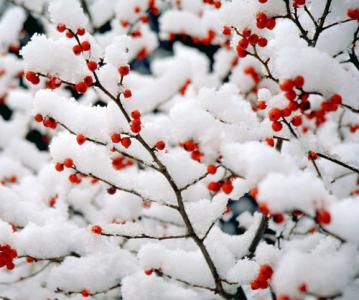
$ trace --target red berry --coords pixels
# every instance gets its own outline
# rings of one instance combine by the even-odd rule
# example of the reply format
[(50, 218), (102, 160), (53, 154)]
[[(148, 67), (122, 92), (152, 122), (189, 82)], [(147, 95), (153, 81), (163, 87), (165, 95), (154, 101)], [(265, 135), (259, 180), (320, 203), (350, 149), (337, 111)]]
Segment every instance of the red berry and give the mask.
[(86, 31), (85, 28), (78, 28), (76, 33), (81, 36), (85, 34)]
[(226, 194), (230, 194), (233, 190), (233, 185), (231, 181), (228, 181), (224, 183), (221, 188), (222, 188), (222, 191)]
[(283, 125), (279, 122), (276, 121), (272, 123), (272, 127), (273, 131), (278, 132), (282, 129), (283, 126), (281, 126)]
[(34, 120), (37, 122), (41, 123), (43, 120), (43, 116), (41, 114), (37, 114), (34, 116)]
[(189, 140), (185, 142), (183, 146), (186, 151), (191, 152), (195, 150), (196, 146), (196, 144), (191, 140)]
[(269, 119), (272, 121), (278, 121), (282, 115), (282, 113), (280, 109), (276, 108), (275, 108), (271, 110), (268, 115), (269, 115)]
[(299, 88), (303, 87), (304, 83), (304, 77), (300, 75), (298, 76), (294, 79), (294, 85), (298, 88)]
[(210, 182), (207, 187), (208, 189), (209, 190), (213, 192), (218, 192), (220, 188), (220, 185), (216, 182)]
[(130, 138), (126, 137), (125, 137), (121, 139), (121, 143), (123, 147), (128, 148), (130, 147), (131, 143), (131, 142)]
[(255, 45), (258, 43), (258, 39), (259, 39), (257, 34), (251, 34), (248, 39), (249, 43), (254, 46)]
[(244, 37), (248, 38), (251, 34), (251, 30), (249, 28), (245, 28), (242, 33)]
[(300, 126), (302, 123), (302, 117), (300, 116), (294, 116), (291, 121), (291, 123), (294, 124), (292, 125), (297, 127)]
[(258, 101), (257, 108), (258, 106), (258, 109), (262, 110), (266, 109), (267, 105), (266, 106), (266, 102), (261, 100), (262, 101)]
[(283, 117), (287, 117), (291, 115), (292, 111), (287, 107), (283, 109), (282, 112)]
[(73, 33), (71, 31), (67, 31), (66, 33), (66, 37), (70, 39), (74, 37)]
[(64, 170), (64, 165), (60, 163), (56, 163), (55, 167), (56, 171), (61, 172)]
[(259, 271), (262, 276), (266, 279), (270, 279), (272, 277), (273, 271), (272, 267), (269, 265), (261, 265), (260, 267), (260, 271)]
[(148, 268), (144, 270), (144, 273), (148, 276), (149, 276), (153, 273), (153, 269), (152, 268)]
[(123, 76), (123, 77), (129, 74), (130, 69), (129, 66), (125, 65), (121, 66), (120, 66), (119, 70), (118, 70), (121, 76)]
[(91, 295), (90, 294), (88, 290), (87, 289), (83, 289), (81, 292), (81, 294), (83, 297), (87, 297)]
[(40, 81), (39, 75), (36, 73), (31, 71), (27, 71), (29, 72), (26, 72), (26, 79), (32, 83), (32, 84), (37, 85)]
[(330, 101), (331, 103), (339, 105), (342, 104), (342, 97), (340, 95), (337, 94), (333, 95), (330, 99)]
[(85, 82), (81, 82), (77, 84), (76, 83), (75, 88), (76, 92), (80, 94), (85, 94), (87, 90), (88, 87), (86, 83)]
[(207, 168), (207, 172), (210, 174), (215, 174), (217, 170), (217, 167), (214, 165), (208, 165)]
[(237, 50), (238, 48), (243, 50), (247, 49), (248, 45), (249, 45), (249, 41), (246, 39), (242, 39), (238, 42), (237, 46)]
[(294, 86), (294, 82), (293, 81), (288, 79), (288, 80), (283, 81), (280, 85), (280, 89), (283, 91), (287, 92), (293, 90)]
[(303, 293), (306, 293), (307, 291), (307, 285), (305, 283), (301, 283), (298, 287), (298, 290)]
[(31, 263), (35, 260), (31, 257), (29, 256), (27, 258), (26, 256), (26, 261), (27, 263)]
[(251, 289), (254, 290), (255, 290), (259, 289), (260, 285), (260, 282), (259, 281), (255, 279), (256, 280), (252, 280), (250, 284), (251, 285)]
[(123, 93), (123, 94), (125, 98), (129, 98), (132, 97), (132, 93), (130, 89), (125, 89)]
[(70, 177), (68, 178), (71, 183), (75, 184), (79, 184), (81, 181), (81, 180), (76, 174), (72, 174), (68, 176)]
[(261, 47), (265, 47), (267, 44), (267, 39), (262, 37), (258, 39), (258, 45)]
[(63, 32), (66, 30), (66, 25), (64, 24), (58, 24), (56, 28), (57, 28), (57, 31), (62, 33)]
[(98, 225), (94, 225), (91, 227), (91, 231), (96, 234), (101, 234), (102, 232), (102, 227)]
[(165, 147), (165, 142), (163, 141), (158, 141), (155, 145), (155, 147), (159, 150), (163, 150)]
[(141, 125), (141, 121), (138, 119), (134, 119), (131, 124), (130, 128), (133, 133), (138, 133), (140, 132), (142, 128)]
[(137, 110), (135, 110), (131, 112), (131, 117), (134, 119), (140, 119), (141, 115), (141, 113)]
[(83, 51), (89, 51), (91, 47), (91, 45), (89, 41), (84, 41), (81, 43), (81, 47)]
[(284, 218), (283, 214), (279, 213), (275, 214), (273, 214), (273, 221), (278, 224), (279, 224), (283, 223), (284, 219)]
[(66, 158), (64, 161), (63, 165), (67, 168), (71, 168), (73, 165), (73, 160), (70, 158)]
[(316, 160), (318, 157), (318, 156), (316, 152), (311, 150), (312, 151), (309, 151), (308, 155), (308, 159)]
[(258, 0), (260, 4), (261, 2), (262, 4), (267, 2), (267, 0)]
[(114, 133), (111, 135), (111, 139), (113, 143), (119, 143), (121, 141), (121, 137), (120, 134), (116, 133)]
[(80, 134), (78, 135), (77, 135), (76, 139), (78, 144), (81, 145), (85, 143), (87, 139), (84, 135)]
[(295, 91), (294, 90), (290, 90), (290, 91), (285, 92), (285, 97), (290, 101), (294, 101), (296, 99), (297, 95)]
[(318, 210), (316, 216), (316, 221), (321, 224), (326, 225), (330, 223), (331, 221), (331, 216), (329, 212), (325, 210)]
[(98, 66), (96, 62), (94, 61), (89, 61), (87, 64), (89, 70), (93, 72), (97, 69)]
[(73, 53), (76, 55), (80, 55), (82, 51), (82, 49), (80, 45), (76, 45), (71, 49), (73, 49)]
[(274, 139), (272, 138), (266, 138), (265, 140), (267, 144), (271, 147), (275, 146), (274, 145)]
[(92, 76), (86, 76), (83, 81), (84, 81), (84, 82), (87, 86), (91, 86), (93, 83), (94, 82)]
[(222, 35), (231, 35), (231, 28), (228, 26), (224, 26), (223, 29), (222, 33), (224, 34)]
[(266, 25), (267, 29), (271, 30), (275, 27), (276, 23), (276, 22), (274, 18), (270, 18), (272, 19), (267, 20)]

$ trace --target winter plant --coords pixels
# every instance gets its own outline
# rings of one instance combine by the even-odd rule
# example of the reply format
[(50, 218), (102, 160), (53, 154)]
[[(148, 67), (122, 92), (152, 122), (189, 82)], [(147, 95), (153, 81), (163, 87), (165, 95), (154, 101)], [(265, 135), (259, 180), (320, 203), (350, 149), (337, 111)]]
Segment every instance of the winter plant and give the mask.
[[(359, 299), (359, 0), (2, 0), (0, 26), (0, 107), (11, 111), (11, 117), (0, 120), (0, 299), (23, 300), (88, 299), (161, 300), (268, 299), (287, 300)], [(231, 235), (223, 231), (219, 224), (233, 215), (230, 203), (239, 203), (249, 198), (255, 205), (255, 211), (244, 211), (236, 217), (240, 234)], [(29, 131), (37, 132), (49, 146), (49, 151), (41, 151), (29, 139)], [(24, 43), (30, 27), (28, 19), (35, 20), (38, 27)], [(138, 61), (148, 62), (150, 72), (141, 72)], [(173, 51), (164, 51), (163, 44), (173, 45)]]

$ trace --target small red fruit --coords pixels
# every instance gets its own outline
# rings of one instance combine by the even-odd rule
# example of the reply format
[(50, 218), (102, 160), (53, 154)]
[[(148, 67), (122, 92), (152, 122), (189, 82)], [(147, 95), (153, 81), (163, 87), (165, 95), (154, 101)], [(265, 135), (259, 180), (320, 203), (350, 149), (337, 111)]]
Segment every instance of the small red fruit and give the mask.
[(306, 283), (302, 283), (298, 286), (298, 290), (303, 293), (306, 293), (307, 291), (307, 287)]
[(41, 123), (43, 120), (43, 116), (41, 114), (37, 114), (34, 116), (34, 120), (37, 122)]
[(101, 234), (102, 232), (102, 227), (98, 225), (94, 225), (91, 227), (91, 231), (96, 234)]
[(73, 165), (73, 160), (70, 158), (66, 158), (64, 161), (64, 166), (67, 168), (71, 168)]
[(141, 115), (141, 113), (137, 110), (135, 110), (131, 112), (131, 117), (134, 119), (140, 119)]
[(316, 215), (316, 219), (318, 223), (325, 225), (329, 224), (331, 221), (331, 216), (329, 212), (325, 210), (319, 210)]
[(87, 64), (89, 70), (93, 72), (97, 69), (98, 66), (96, 62), (94, 61), (89, 61)]
[(64, 165), (60, 163), (56, 163), (55, 166), (56, 171), (61, 172), (64, 170)]
[(86, 31), (85, 28), (78, 28), (76, 33), (81, 36), (85, 34)]
[(81, 294), (83, 297), (87, 297), (91, 295), (90, 294), (88, 290), (87, 289), (83, 289), (81, 292)]
[(63, 32), (66, 30), (66, 25), (64, 24), (60, 24), (62, 23), (58, 24), (56, 28), (58, 32), (62, 33)]
[(262, 110), (266, 109), (267, 106), (265, 101), (261, 100), (259, 100), (257, 105), (258, 109)]
[(91, 43), (90, 45), (89, 41), (84, 41), (81, 43), (81, 47), (83, 51), (89, 51), (91, 47)]
[(120, 66), (118, 70), (121, 76), (123, 76), (123, 77), (129, 74), (130, 69), (129, 66), (125, 65), (121, 66)]
[(32, 83), (32, 84), (37, 85), (40, 81), (39, 75), (36, 73), (31, 71), (27, 71), (29, 72), (26, 72), (26, 79)]
[(76, 45), (71, 49), (73, 49), (73, 53), (76, 55), (80, 55), (82, 51), (82, 49), (80, 45)]
[(207, 187), (208, 189), (209, 190), (213, 192), (218, 192), (220, 189), (220, 185), (216, 182), (212, 181), (214, 182), (210, 182)]
[(233, 190), (233, 185), (231, 181), (228, 181), (224, 183), (221, 188), (222, 188), (222, 191), (226, 194), (230, 194)]
[(269, 113), (269, 119), (272, 121), (278, 121), (282, 115), (282, 113), (280, 109), (276, 108), (272, 109)]
[(85, 143), (87, 139), (83, 134), (78, 134), (80, 135), (77, 135), (76, 139), (78, 144), (81, 145)]
[(283, 125), (279, 122), (276, 121), (272, 123), (272, 127), (273, 131), (278, 132), (282, 129)]
[(165, 147), (165, 142), (163, 141), (158, 141), (155, 145), (156, 149), (159, 150), (163, 150)]
[(279, 213), (275, 214), (273, 214), (273, 221), (278, 224), (279, 224), (283, 223), (284, 219), (284, 218), (283, 214)]
[(294, 116), (291, 121), (291, 123), (294, 124), (292, 125), (297, 127), (300, 126), (302, 123), (302, 117), (300, 116)]
[(121, 137), (120, 134), (116, 133), (114, 133), (111, 135), (111, 139), (113, 143), (119, 143), (121, 141)]
[(131, 143), (131, 142), (130, 138), (126, 137), (125, 137), (121, 139), (121, 143), (123, 147), (128, 148), (130, 147)]
[(217, 170), (217, 167), (214, 165), (208, 165), (207, 168), (207, 172), (210, 174), (215, 174)]
[(76, 83), (75, 88), (76, 92), (80, 94), (85, 94), (87, 90), (88, 87), (86, 83), (85, 82), (81, 82), (77, 84)]
[(304, 84), (304, 77), (300, 75), (296, 77), (295, 77), (294, 81), (294, 85), (298, 88), (302, 88)]
[(123, 94), (125, 98), (129, 98), (132, 97), (132, 93), (130, 89), (125, 89), (123, 93)]
[(144, 273), (148, 276), (149, 276), (153, 273), (153, 269), (152, 268), (148, 268), (144, 270)]
[(261, 37), (261, 38), (258, 39), (258, 45), (261, 47), (266, 47), (268, 42), (266, 38)]

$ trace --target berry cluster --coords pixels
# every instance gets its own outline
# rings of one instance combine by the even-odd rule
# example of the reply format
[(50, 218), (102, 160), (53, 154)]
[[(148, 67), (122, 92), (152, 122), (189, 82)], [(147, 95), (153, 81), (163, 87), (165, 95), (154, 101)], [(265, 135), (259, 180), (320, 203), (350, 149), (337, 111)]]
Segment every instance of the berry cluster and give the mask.
[(268, 282), (271, 278), (273, 274), (273, 270), (271, 266), (269, 265), (262, 265), (260, 268), (259, 274), (258, 274), (256, 279), (252, 280), (250, 284), (252, 289), (255, 290), (260, 289), (264, 289), (268, 288)]
[(11, 246), (7, 244), (3, 245), (0, 245), (0, 268), (6, 266), (7, 269), (10, 270), (14, 269), (15, 265), (13, 262), (13, 261), (17, 256), (17, 252), (15, 249), (11, 248)]
[(200, 162), (201, 159), (204, 155), (205, 154), (201, 152), (198, 144), (193, 142), (193, 140), (188, 140), (183, 143), (179, 144), (188, 152), (191, 152), (191, 158), (196, 161)]
[(256, 24), (257, 28), (261, 29), (265, 29), (266, 28), (270, 30), (274, 29), (275, 25), (276, 27), (276, 22), (275, 18), (268, 18), (268, 16), (263, 12), (258, 12), (256, 16)]
[(267, 39), (258, 35), (254, 33), (252, 34), (251, 30), (247, 28), (245, 28), (240, 34), (242, 38), (238, 42), (236, 47), (237, 55), (241, 58), (243, 58), (247, 56), (247, 51), (246, 51), (249, 46), (250, 45), (254, 46), (258, 45), (260, 47), (265, 47), (267, 44)]
[(217, 9), (221, 8), (221, 1), (217, 0), (203, 0), (203, 4), (204, 3), (211, 5)]
[(133, 165), (135, 163), (132, 160), (128, 159), (121, 155), (119, 156), (118, 156), (113, 159), (112, 160), (112, 164), (113, 168), (117, 170), (121, 170), (125, 168)]
[(142, 128), (141, 127), (141, 114), (138, 110), (134, 110), (133, 112), (132, 110), (131, 117), (133, 118), (131, 122), (130, 127), (131, 131), (136, 134), (140, 132)]
[(41, 114), (37, 114), (34, 116), (34, 120), (39, 123), (43, 122), (44, 127), (52, 129), (56, 129), (57, 128), (57, 124), (56, 120), (50, 117), (46, 117), (44, 118)]
[(230, 177), (225, 180), (221, 180), (217, 182), (215, 181), (210, 182), (207, 187), (208, 189), (209, 190), (215, 193), (219, 192), (221, 190), (226, 194), (230, 194), (233, 190), (233, 186), (232, 181), (234, 178), (232, 177)]
[(114, 143), (121, 143), (122, 146), (126, 148), (126, 149), (130, 147), (131, 143), (131, 139), (128, 137), (121, 137), (120, 133), (113, 133), (111, 136), (111, 141)]
[(3, 178), (5, 179), (0, 180), (0, 184), (2, 185), (6, 185), (6, 183), (16, 183), (17, 181), (17, 176), (13, 175), (13, 176)]

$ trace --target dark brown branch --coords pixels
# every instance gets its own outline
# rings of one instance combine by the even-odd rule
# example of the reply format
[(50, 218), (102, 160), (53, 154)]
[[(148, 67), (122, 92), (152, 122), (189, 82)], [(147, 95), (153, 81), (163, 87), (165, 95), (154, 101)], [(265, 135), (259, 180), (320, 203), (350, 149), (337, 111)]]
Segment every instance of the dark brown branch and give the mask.
[(249, 254), (246, 256), (253, 259), (256, 250), (268, 226), (268, 223), (269, 219), (266, 215), (262, 214), (260, 222), (254, 238), (248, 249)]
[(207, 171), (206, 173), (196, 179), (190, 183), (189, 183), (181, 188), (180, 189), (181, 192), (196, 184), (197, 183), (208, 176), (209, 173)]
[(332, 157), (326, 155), (321, 153), (317, 153), (318, 157), (320, 157), (330, 161), (343, 167), (359, 174), (359, 169), (355, 167), (349, 165)]
[(174, 236), (160, 236), (158, 237), (154, 236), (150, 236), (146, 234), (143, 234), (134, 236), (119, 234), (102, 233), (100, 234), (104, 236), (115, 237), (120, 237), (128, 239), (151, 239), (160, 240), (179, 239), (183, 239), (191, 237), (187, 234)]

